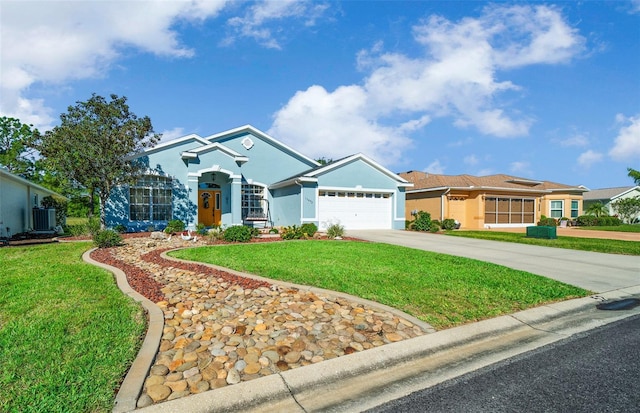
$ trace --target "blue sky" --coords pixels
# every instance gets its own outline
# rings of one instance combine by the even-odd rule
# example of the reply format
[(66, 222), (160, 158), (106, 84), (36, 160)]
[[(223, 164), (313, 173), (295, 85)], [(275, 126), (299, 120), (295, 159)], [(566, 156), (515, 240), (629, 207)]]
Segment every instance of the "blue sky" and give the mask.
[(640, 1), (489, 2), (473, 1), (154, 1), (0, 1), (0, 115), (13, 116), (44, 131), (56, 125), (67, 106), (89, 99), (92, 94), (126, 96), (134, 114), (150, 117), (155, 129), (167, 140), (191, 133), (206, 136), (249, 123), (308, 156), (337, 159), (360, 151), (395, 172), (414, 170), (451, 175), (463, 174), (484, 175), (499, 173), (597, 188), (632, 185), (626, 167), (640, 169)]

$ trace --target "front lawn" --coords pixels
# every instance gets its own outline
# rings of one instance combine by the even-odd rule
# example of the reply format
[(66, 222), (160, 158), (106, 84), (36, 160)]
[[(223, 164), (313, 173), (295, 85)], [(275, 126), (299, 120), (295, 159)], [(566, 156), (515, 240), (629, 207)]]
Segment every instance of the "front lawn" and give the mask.
[(640, 233), (640, 224), (623, 224), (618, 226), (598, 226), (580, 227), (576, 227), (576, 229), (583, 230), (593, 230), (604, 231), (623, 232), (627, 232)]
[(146, 326), (145, 315), (141, 308), (118, 289), (111, 273), (83, 262), (80, 256), (92, 246), (88, 242), (0, 248), (0, 412), (110, 412), (120, 382), (137, 354)]
[[(525, 233), (520, 233), (489, 231), (447, 231), (446, 235), (507, 242), (511, 242), (551, 247), (616, 254), (629, 255), (640, 255), (640, 242), (634, 241), (630, 241), (560, 236), (555, 239), (548, 239), (528, 238)], [(596, 227), (588, 227), (590, 229)]]
[(171, 252), (171, 256), (188, 260), (210, 263), (275, 279), (340, 291), (388, 305), (409, 313), (439, 329), (511, 313), (546, 303), (590, 295), (588, 291), (539, 276), (484, 262), (385, 244), (350, 241), (294, 241), (288, 242), (203, 247)]

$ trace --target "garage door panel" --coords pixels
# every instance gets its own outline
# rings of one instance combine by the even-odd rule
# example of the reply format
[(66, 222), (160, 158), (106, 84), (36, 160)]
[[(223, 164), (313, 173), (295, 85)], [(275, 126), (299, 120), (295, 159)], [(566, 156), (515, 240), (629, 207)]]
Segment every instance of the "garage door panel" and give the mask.
[(367, 194), (359, 197), (355, 196), (320, 196), (319, 201), (319, 219), (321, 228), (324, 229), (332, 223), (338, 222), (347, 229), (392, 229), (392, 196), (383, 197), (379, 193), (377, 198), (372, 194)]

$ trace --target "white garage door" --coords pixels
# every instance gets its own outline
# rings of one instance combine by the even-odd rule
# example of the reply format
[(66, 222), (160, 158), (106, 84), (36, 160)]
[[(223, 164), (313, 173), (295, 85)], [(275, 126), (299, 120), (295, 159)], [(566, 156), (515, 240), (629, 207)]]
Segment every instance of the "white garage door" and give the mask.
[(352, 192), (344, 191), (320, 191), (319, 193), (319, 215), (320, 229), (325, 229), (333, 223), (338, 223), (348, 229), (392, 229), (392, 194), (384, 193)]

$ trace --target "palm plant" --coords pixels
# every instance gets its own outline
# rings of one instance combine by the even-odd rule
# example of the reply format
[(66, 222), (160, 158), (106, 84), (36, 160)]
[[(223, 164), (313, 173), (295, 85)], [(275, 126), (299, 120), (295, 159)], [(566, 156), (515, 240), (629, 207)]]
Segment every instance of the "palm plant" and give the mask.
[(597, 217), (606, 216), (607, 216), (609, 212), (607, 207), (601, 202), (596, 202), (591, 204), (585, 209), (585, 213), (589, 215), (593, 215)]

